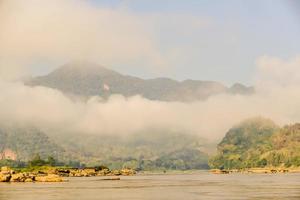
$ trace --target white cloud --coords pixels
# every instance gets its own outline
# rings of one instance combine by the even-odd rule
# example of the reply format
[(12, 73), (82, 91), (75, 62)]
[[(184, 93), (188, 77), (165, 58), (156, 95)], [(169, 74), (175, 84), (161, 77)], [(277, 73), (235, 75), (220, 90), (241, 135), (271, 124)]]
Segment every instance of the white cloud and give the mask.
[(0, 118), (3, 121), (17, 121), (21, 123), (30, 123), (40, 127), (54, 131), (60, 131), (83, 132), (97, 134), (128, 134), (144, 130), (150, 128), (156, 128), (176, 130), (188, 133), (193, 133), (211, 139), (220, 139), (230, 127), (242, 120), (250, 117), (261, 116), (270, 118), (281, 124), (296, 122), (300, 120), (300, 101), (299, 84), (297, 80), (293, 78), (289, 79), (285, 78), (281, 80), (285, 82), (285, 87), (273, 87), (266, 88), (264, 81), (272, 80), (277, 83), (279, 73), (281, 78), (287, 72), (297, 75), (299, 71), (300, 62), (298, 58), (287, 61), (274, 62), (274, 58), (269, 58), (265, 57), (259, 60), (258, 73), (259, 77), (269, 77), (263, 81), (261, 78), (256, 86), (258, 90), (257, 94), (251, 96), (229, 95), (220, 95), (209, 98), (207, 101), (201, 101), (189, 103), (151, 101), (138, 96), (127, 98), (117, 95), (113, 96), (107, 101), (94, 97), (85, 102), (80, 100), (76, 101), (71, 100), (60, 92), (52, 89), (41, 87), (36, 87), (32, 88), (19, 83), (13, 83), (1, 82), (0, 107), (1, 113)]
[(1, 45), (0, 52), (2, 63), (1, 67), (7, 69), (5, 63), (18, 65), (31, 64), (35, 61), (41, 59), (52, 61), (62, 60), (85, 59), (109, 65), (124, 63), (128, 64), (137, 62), (142, 59), (150, 65), (164, 65), (164, 61), (158, 51), (150, 31), (146, 31), (143, 21), (136, 16), (123, 9), (113, 9), (94, 7), (85, 1), (77, 0), (53, 0), (49, 1), (29, 0), (3, 0), (0, 6), (0, 41)]
[(172, 70), (171, 67), (180, 64), (189, 59), (191, 53), (189, 47), (185, 47), (180, 41), (190, 38), (195, 38), (200, 30), (208, 27), (213, 23), (211, 19), (207, 17), (194, 16), (188, 13), (136, 13), (131, 11), (122, 5), (115, 8), (100, 7), (93, 5), (90, 1), (80, 0), (2, 0), (0, 4), (0, 76), (16, 75), (28, 73), (28, 70), (23, 67), (35, 65), (41, 62), (50, 64), (74, 60), (86, 60), (99, 63), (105, 66), (120, 66), (137, 68), (140, 67), (152, 72), (160, 72), (166, 70)]
[[(14, 121), (34, 124), (39, 127), (58, 131), (79, 131), (97, 134), (127, 134), (149, 128), (169, 128), (191, 133), (195, 133), (208, 138), (221, 138), (232, 125), (246, 118), (259, 115), (269, 117), (280, 123), (287, 123), (300, 121), (300, 97), (299, 90), (300, 59), (296, 58), (286, 61), (277, 58), (263, 57), (258, 60), (257, 83), (257, 94), (252, 96), (237, 96), (223, 95), (215, 96), (203, 102), (185, 103), (151, 101), (138, 96), (127, 98), (120, 96), (113, 96), (106, 102), (94, 97), (86, 102), (80, 100), (76, 101), (71, 100), (60, 92), (52, 89), (40, 87), (31, 88), (15, 82), (0, 81), (0, 121)], [(63, 60), (84, 59), (95, 61), (108, 66), (122, 64), (126, 65), (142, 63), (151, 67), (160, 66), (169, 66), (182, 59), (186, 61), (190, 57), (175, 46), (171, 49), (163, 50), (159, 47), (159, 40), (156, 34), (162, 28), (174, 29), (174, 33), (188, 37), (192, 30), (196, 30), (210, 25), (210, 20), (200, 20), (191, 16), (166, 15), (162, 16), (137, 16), (122, 8), (116, 9), (93, 7), (87, 1), (77, 0), (1, 0), (0, 5), (0, 77), (6, 77), (27, 72), (26, 66), (41, 60), (56, 62)]]
[(300, 56), (296, 56), (296, 57), (288, 60), (284, 60), (276, 57), (264, 56), (257, 60), (258, 70), (257, 84), (259, 84), (260, 88), (272, 88), (276, 89), (280, 88), (281, 89), (293, 87), (300, 87)]

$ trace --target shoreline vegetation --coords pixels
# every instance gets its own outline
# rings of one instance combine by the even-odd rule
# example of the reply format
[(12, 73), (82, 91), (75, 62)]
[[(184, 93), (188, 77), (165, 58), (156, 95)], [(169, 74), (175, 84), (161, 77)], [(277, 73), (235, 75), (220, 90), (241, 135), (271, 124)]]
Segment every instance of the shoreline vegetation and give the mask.
[(246, 120), (230, 129), (217, 147), (217, 151), (216, 155), (210, 157), (209, 162), (210, 168), (220, 170), (214, 171), (228, 173), (233, 171), (237, 171), (253, 173), (274, 173), (299, 171), (300, 165), (300, 122), (292, 125), (286, 125), (282, 127), (277, 126), (274, 122), (268, 119), (260, 118), (254, 118)]
[[(185, 151), (186, 149), (176, 151), (176, 156), (168, 154), (159, 162), (155, 162), (157, 167), (151, 168), (147, 171), (147, 163), (143, 162), (138, 162), (128, 163), (128, 161), (120, 162), (114, 168), (105, 164), (95, 164), (91, 165), (83, 162), (75, 161), (64, 162), (49, 156), (44, 160), (38, 153), (30, 160), (25, 161), (9, 159), (0, 160), (0, 182), (60, 182), (64, 181), (64, 177), (78, 177), (107, 176), (106, 180), (119, 180), (118, 176), (122, 175), (125, 176), (134, 175), (138, 172), (141, 174), (153, 174), (188, 173), (197, 170), (204, 169), (203, 166), (209, 165), (210, 169), (209, 172), (213, 174), (232, 174), (230, 173), (258, 174), (300, 173), (300, 124), (287, 125), (283, 127), (279, 127), (272, 120), (261, 118), (255, 118), (246, 120), (230, 129), (226, 134), (222, 141), (218, 144), (216, 155), (210, 156), (209, 160), (203, 165), (203, 160), (199, 159), (199, 154), (202, 155), (201, 151)], [(14, 158), (17, 156), (6, 150), (4, 157)], [(185, 171), (187, 165), (189, 172)]]

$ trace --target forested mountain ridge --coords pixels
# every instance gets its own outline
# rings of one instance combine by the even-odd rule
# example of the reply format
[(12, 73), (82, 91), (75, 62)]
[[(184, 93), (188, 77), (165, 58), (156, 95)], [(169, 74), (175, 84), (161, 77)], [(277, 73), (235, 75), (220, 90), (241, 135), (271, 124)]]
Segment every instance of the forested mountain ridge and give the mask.
[(203, 169), (207, 168), (208, 155), (205, 151), (205, 141), (199, 136), (180, 133), (176, 133), (165, 131), (158, 131), (138, 133), (124, 136), (118, 135), (92, 135), (84, 133), (46, 133), (32, 126), (23, 126), (14, 124), (10, 125), (2, 125), (0, 127), (0, 160), (5, 161), (6, 157), (2, 158), (1, 154), (7, 150), (17, 157), (12, 158), (17, 161), (29, 161), (37, 155), (44, 159), (50, 156), (56, 159), (58, 162), (78, 166), (82, 165), (93, 166), (105, 165), (113, 169), (119, 168), (128, 167), (140, 170), (174, 169), (178, 170), (195, 169)]
[(282, 166), (286, 167), (295, 166), (300, 166), (300, 124), (288, 125), (281, 128), (270, 120), (261, 118), (256, 118), (254, 119), (247, 120), (229, 130), (226, 135), (218, 146), (218, 153), (214, 157), (210, 158), (209, 164), (211, 168), (228, 169), (238, 169), (258, 167), (265, 167), (269, 166), (278, 167)]
[(78, 95), (87, 97), (92, 96), (96, 96), (107, 97), (112, 94), (120, 94), (127, 97), (136, 95), (140, 95), (150, 100), (173, 101), (187, 101), (204, 100), (211, 96), (223, 93), (247, 95), (254, 93), (254, 87), (247, 87), (241, 84), (235, 84), (229, 88), (218, 82), (213, 81), (186, 80), (181, 82), (167, 78), (141, 79), (133, 76), (124, 75), (93, 63), (85, 62), (72, 62), (58, 68), (47, 75), (33, 78), (26, 81), (25, 84), (33, 86), (44, 86), (60, 90), (66, 94)]

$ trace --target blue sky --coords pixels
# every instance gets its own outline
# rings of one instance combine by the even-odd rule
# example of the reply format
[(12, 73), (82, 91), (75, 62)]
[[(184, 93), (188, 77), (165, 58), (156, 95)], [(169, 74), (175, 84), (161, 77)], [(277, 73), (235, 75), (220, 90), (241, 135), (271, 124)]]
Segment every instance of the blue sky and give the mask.
[(168, 28), (157, 30), (160, 41), (160, 48), (165, 49), (184, 46), (188, 46), (188, 48), (183, 50), (189, 57), (184, 61), (159, 74), (154, 74), (141, 68), (134, 68), (123, 72), (148, 77), (159, 75), (166, 76), (182, 80), (187, 78), (196, 79), (217, 80), (230, 84), (234, 82), (240, 82), (248, 84), (252, 84), (255, 71), (255, 63), (258, 58), (265, 55), (283, 58), (287, 58), (295, 56), (300, 52), (300, 9), (298, 1), (284, 0), (228, 0), (224, 1), (216, 0), (91, 0), (96, 6), (116, 9), (123, 7), (138, 15), (143, 14), (176, 14), (189, 15), (201, 19), (208, 19), (212, 21), (213, 25), (202, 29), (190, 34), (189, 37), (174, 33), (174, 30)]
[(256, 62), (263, 56), (269, 56), (284, 59), (291, 59), (300, 55), (300, 0), (294, 0), (54, 0), (7, 0), (1, 1), (0, 12), (0, 21), (1, 25), (0, 34), (0, 69), (7, 71), (7, 66), (17, 66), (13, 68), (20, 66), (30, 70), (8, 70), (13, 74), (19, 71), (34, 75), (46, 74), (56, 67), (73, 60), (87, 60), (114, 69), (123, 73), (144, 78), (168, 77), (180, 80), (188, 79), (203, 80), (215, 80), (230, 85), (236, 82), (253, 85), (256, 74)]

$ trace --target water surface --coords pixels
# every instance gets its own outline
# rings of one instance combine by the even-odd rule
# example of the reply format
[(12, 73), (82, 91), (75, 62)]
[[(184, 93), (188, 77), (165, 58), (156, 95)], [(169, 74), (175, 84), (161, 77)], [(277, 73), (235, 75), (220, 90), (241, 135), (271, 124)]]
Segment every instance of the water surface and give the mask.
[(300, 200), (300, 174), (240, 174), (218, 175), (210, 174), (207, 172), (198, 172), (200, 173), (188, 174), (150, 175), (140, 175), (128, 177), (121, 177), (121, 181), (103, 181), (101, 177), (79, 178), (68, 178), (69, 182), (59, 183), (0, 183), (0, 200), (77, 200), (149, 200), (157, 199), (170, 200), (211, 200), (222, 199), (227, 200), (243, 199), (260, 200), (264, 199), (281, 200)]

